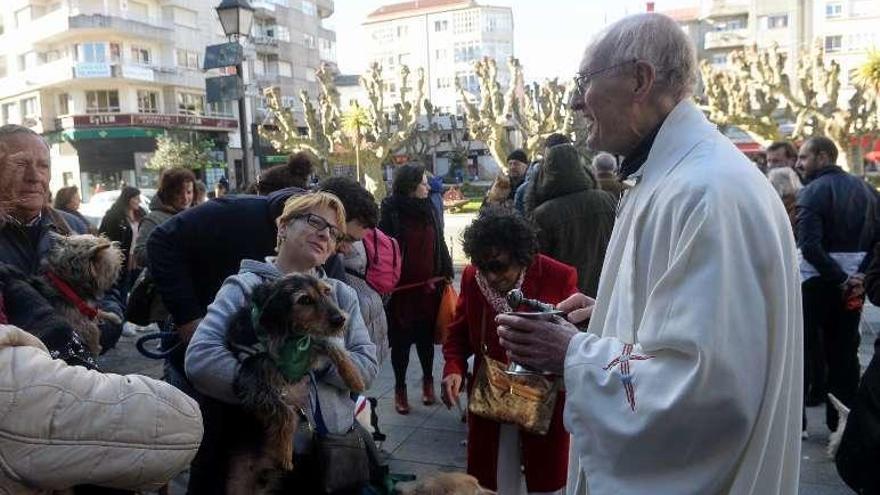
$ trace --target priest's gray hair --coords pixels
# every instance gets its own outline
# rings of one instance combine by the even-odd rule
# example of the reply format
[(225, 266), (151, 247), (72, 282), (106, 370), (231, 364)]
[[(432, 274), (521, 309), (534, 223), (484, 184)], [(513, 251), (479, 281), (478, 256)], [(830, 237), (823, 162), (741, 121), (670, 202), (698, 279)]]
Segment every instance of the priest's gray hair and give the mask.
[(655, 13), (646, 13), (628, 16), (613, 24), (600, 33), (586, 49), (580, 69), (581, 74), (637, 60), (650, 63), (654, 67), (656, 74), (655, 84), (658, 90), (671, 96), (677, 102), (691, 95), (697, 80), (697, 64), (694, 44), (682, 28), (670, 17)]

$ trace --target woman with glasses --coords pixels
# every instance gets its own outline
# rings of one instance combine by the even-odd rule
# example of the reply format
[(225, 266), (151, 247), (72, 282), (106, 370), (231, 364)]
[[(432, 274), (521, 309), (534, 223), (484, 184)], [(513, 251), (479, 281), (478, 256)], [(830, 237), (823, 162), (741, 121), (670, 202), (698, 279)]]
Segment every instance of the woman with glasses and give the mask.
[[(344, 344), (368, 388), (378, 370), (375, 349), (361, 315), (357, 297), (353, 289), (343, 283), (325, 277), (320, 267), (336, 249), (337, 244), (345, 234), (346, 219), (343, 205), (336, 196), (322, 191), (293, 197), (286, 202), (283, 212), (277, 220), (277, 255), (263, 261), (244, 259), (238, 274), (227, 278), (197, 329), (186, 351), (185, 367), (187, 376), (198, 391), (211, 398), (233, 405), (240, 403), (233, 390), (233, 383), (240, 367), (239, 361), (226, 345), (226, 332), (234, 318), (247, 306), (254, 288), (265, 282), (279, 279), (291, 273), (305, 273), (319, 277), (330, 286), (336, 303), (350, 316)], [(310, 387), (310, 404), (319, 404), (321, 418), (329, 433), (342, 434), (354, 429), (355, 403), (334, 365), (315, 373), (315, 385)], [(212, 424), (210, 415), (205, 415), (205, 439), (201, 450), (213, 453), (217, 472), (223, 473), (225, 459), (230, 453), (223, 442), (224, 431), (234, 427), (236, 414), (227, 409), (222, 416), (224, 424)], [(310, 435), (299, 431), (295, 444), (298, 455), (302, 455), (305, 463), (295, 461), (294, 466), (309, 464)], [(312, 482), (309, 473), (299, 468), (297, 478), (304, 475), (304, 482)], [(313, 425), (315, 415), (311, 408), (305, 412)]]
[(433, 374), (434, 346), (434, 329), (444, 285), (453, 279), (452, 261), (445, 242), (440, 220), (429, 198), (428, 178), (424, 166), (408, 164), (397, 169), (392, 186), (393, 193), (382, 202), (379, 228), (399, 242), (403, 262), (398, 287), (390, 301), (388, 322), (392, 364), (395, 377), (395, 410), (400, 414), (409, 414), (406, 379), (411, 347), (415, 343), (422, 370), (422, 399), (424, 406), (436, 403)]
[[(473, 377), (483, 364), (482, 353), (495, 360), (508, 363), (507, 354), (500, 344), (495, 323), (496, 314), (512, 311), (504, 297), (512, 289), (520, 289), (526, 297), (555, 305), (577, 292), (577, 273), (573, 268), (538, 253), (537, 235), (531, 224), (514, 212), (493, 207), (484, 211), (464, 232), (463, 248), (471, 263), (462, 274), (461, 290), (455, 314), (443, 350), (445, 360), (442, 397), (447, 407), (462, 406), (459, 397), (468, 369), (468, 359), (474, 357)], [(515, 425), (499, 423), (468, 412), (467, 471), (478, 479), (482, 486), (506, 495), (562, 493), (566, 484), (569, 438), (562, 421), (564, 394), (560, 392), (548, 433), (542, 436), (522, 431)]]

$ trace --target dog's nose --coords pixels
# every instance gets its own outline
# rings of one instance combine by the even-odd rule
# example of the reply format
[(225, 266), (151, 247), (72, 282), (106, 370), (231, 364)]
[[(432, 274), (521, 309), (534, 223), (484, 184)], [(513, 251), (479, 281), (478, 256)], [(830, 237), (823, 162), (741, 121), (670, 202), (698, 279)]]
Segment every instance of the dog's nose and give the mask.
[(329, 316), (329, 323), (335, 327), (339, 327), (345, 324), (346, 319), (345, 315), (340, 313), (336, 313)]

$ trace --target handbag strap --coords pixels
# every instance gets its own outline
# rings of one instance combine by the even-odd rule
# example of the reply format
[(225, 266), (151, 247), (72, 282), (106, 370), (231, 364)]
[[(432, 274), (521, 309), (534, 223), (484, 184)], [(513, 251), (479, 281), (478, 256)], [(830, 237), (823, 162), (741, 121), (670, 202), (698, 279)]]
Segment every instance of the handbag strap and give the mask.
[(486, 343), (486, 320), (485, 315), (486, 313), (484, 308), (481, 312), (481, 332), (480, 345), (479, 347), (484, 357), (488, 355), (488, 347)]
[(316, 382), (316, 380), (313, 373), (309, 373), (310, 379), (315, 395), (313, 411), (313, 417), (315, 424), (315, 431), (319, 437), (324, 437), (327, 435), (328, 431), (322, 415)]

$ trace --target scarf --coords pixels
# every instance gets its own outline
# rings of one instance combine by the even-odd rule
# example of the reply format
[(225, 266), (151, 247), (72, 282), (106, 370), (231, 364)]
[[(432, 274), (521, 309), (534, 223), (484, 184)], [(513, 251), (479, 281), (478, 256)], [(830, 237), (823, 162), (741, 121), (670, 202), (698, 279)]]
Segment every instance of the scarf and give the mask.
[[(513, 311), (506, 299), (506, 294), (501, 294), (491, 287), (483, 274), (477, 269), (476, 276), (476, 280), (479, 290), (490, 305), (498, 314), (507, 313)], [(526, 270), (522, 269), (514, 288), (521, 289), (524, 279)]]

